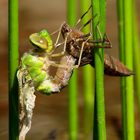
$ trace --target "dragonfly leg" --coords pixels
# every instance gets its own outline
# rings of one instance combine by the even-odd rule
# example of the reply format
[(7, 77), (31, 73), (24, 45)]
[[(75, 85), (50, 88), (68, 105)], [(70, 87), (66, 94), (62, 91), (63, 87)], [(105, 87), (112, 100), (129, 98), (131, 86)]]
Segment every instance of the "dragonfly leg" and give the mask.
[(56, 57), (63, 56), (65, 54), (66, 50), (66, 48), (68, 37), (70, 33), (68, 34), (67, 35), (64, 42), (57, 45), (61, 46), (59, 45), (64, 44), (63, 46), (64, 46), (62, 51), (60, 53), (52, 54), (51, 53), (51, 57)]
[(98, 43), (102, 43), (103, 48), (112, 48), (112, 46), (110, 40), (108, 38), (106, 33), (102, 36), (101, 32), (98, 25), (99, 25), (100, 22), (98, 22), (96, 28), (100, 38), (96, 40), (97, 44), (98, 47)]
[[(54, 31), (50, 34), (51, 36), (57, 33), (58, 33), (58, 35), (57, 37), (58, 39), (57, 38), (56, 41), (57, 42), (57, 40), (59, 40), (60, 36), (59, 34), (61, 34), (61, 30), (63, 25), (65, 22), (64, 22), (60, 25), (59, 29), (58, 29)], [(58, 44), (56, 43), (54, 43), (56, 44)]]
[[(96, 47), (107, 48), (111, 48), (112, 47), (111, 43), (106, 34), (105, 33), (103, 37), (102, 35), (99, 28), (100, 20), (100, 18), (96, 26), (96, 29), (99, 35), (99, 39), (96, 40), (92, 42), (94, 44), (92, 46)], [(90, 24), (90, 33), (89, 34), (93, 33), (92, 32), (92, 28), (91, 23), (93, 19), (98, 15), (96, 14), (95, 13), (94, 17), (93, 17), (87, 21), (84, 25), (79, 28), (80, 31), (89, 24)], [(81, 17), (77, 22), (76, 25), (77, 26), (85, 16), (90, 10), (92, 8), (92, 4), (88, 9)]]
[(60, 38), (62, 25), (61, 25), (59, 29), (58, 33), (55, 44), (54, 45), (56, 48), (56, 43), (57, 45)]
[(90, 7), (88, 9), (81, 17), (77, 22), (75, 26), (76, 27), (81, 21), (90, 10), (92, 7), (92, 5), (90, 5)]
[[(68, 68), (78, 68), (80, 65), (81, 60), (83, 51), (85, 44), (86, 43), (87, 43), (91, 36), (89, 36), (86, 41), (83, 42), (81, 48), (79, 57), (78, 62), (79, 63), (72, 66), (64, 65), (55, 63), (54, 61), (49, 61), (50, 65), (54, 66), (55, 67)], [(73, 59), (75, 59), (74, 57)]]
[[(96, 26), (96, 29), (99, 35), (100, 39), (96, 41), (98, 42), (99, 40), (99, 43), (104, 41), (104, 37), (103, 37), (99, 28), (100, 21), (99, 20)], [(92, 18), (88, 20), (83, 26), (78, 29), (81, 30), (89, 24), (90, 24), (90, 35), (92, 31), (91, 21), (92, 23), (93, 18)], [(98, 15), (96, 14), (94, 17), (96, 17)], [(106, 38), (106, 35), (105, 36)]]
[(90, 32), (92, 31), (91, 21), (94, 19), (92, 18), (88, 20), (84, 25), (79, 28), (80, 31), (89, 24), (90, 24), (90, 29), (91, 27)]
[[(81, 30), (89, 24), (90, 24), (90, 29), (91, 27), (90, 31), (91, 33), (92, 29), (91, 23), (93, 19), (98, 15), (96, 14), (92, 17), (90, 17), (92, 18), (88, 20), (84, 25), (79, 28), (79, 30)], [(77, 22), (75, 27), (79, 24), (84, 17), (90, 10), (92, 8), (92, 4), (88, 9), (81, 17)]]
[[(85, 44), (85, 43), (89, 42), (88, 41), (91, 37), (91, 35), (89, 36), (88, 37), (82, 44), (82, 47), (81, 48), (79, 57), (78, 62), (78, 64), (76, 65), (70, 66), (66, 65), (58, 64), (53, 61), (49, 61), (50, 65), (54, 66), (55, 67), (69, 68), (78, 68), (80, 65), (81, 60), (83, 51)], [(67, 39), (65, 39), (65, 43), (64, 47), (65, 45), (64, 49), (65, 51), (66, 47)], [(73, 59), (75, 59), (74, 57)], [(68, 37), (68, 36), (67, 35), (67, 37)]]
[(51, 36), (57, 33), (58, 33), (56, 40), (54, 44), (55, 49), (54, 50), (62, 44), (63, 43), (58, 43), (59, 39), (60, 39), (62, 27), (65, 22), (63, 23), (62, 23), (60, 27), (58, 27), (60, 28), (50, 34)]
[(79, 59), (78, 60), (78, 64), (74, 66), (79, 67), (80, 66), (82, 55), (85, 44), (86, 42), (87, 44), (88, 40), (92, 37), (90, 36), (89, 36), (86, 41), (83, 42), (82, 45), (80, 52)]
[(51, 36), (59, 32), (60, 29), (58, 29), (56, 30), (49, 34), (51, 35)]
[(54, 44), (55, 48), (57, 48), (59, 46), (57, 45), (60, 38), (61, 34), (62, 27), (65, 22), (63, 23), (62, 23), (60, 27), (58, 27), (60, 28), (50, 34), (53, 35), (57, 33), (58, 33), (56, 40)]
[(108, 37), (106, 33), (105, 32), (104, 38), (103, 38), (106, 45), (106, 47), (111, 48), (112, 48), (112, 46), (111, 42)]
[[(92, 44), (89, 44), (95, 48), (111, 48), (112, 47), (111, 43), (106, 34), (106, 32), (103, 37), (101, 33), (98, 24), (99, 26), (100, 21), (99, 21), (96, 26), (96, 29), (99, 35), (99, 39), (95, 40), (89, 40), (88, 42)], [(87, 20), (87, 24), (86, 22), (84, 26), (80, 28), (80, 30), (86, 26), (87, 25), (89, 24), (92, 25), (90, 24), (92, 20), (91, 18), (88, 22)], [(86, 34), (89, 35), (87, 34), (91, 35), (92, 30), (92, 26), (90, 26), (90, 33)], [(85, 40), (87, 36), (84, 36), (80, 38), (83, 38), (83, 42)]]
[[(59, 53), (56, 53), (56, 54), (53, 53), (53, 54), (51, 54), (51, 57), (60, 57), (60, 56), (63, 56), (65, 53), (66, 52), (66, 45), (67, 45), (68, 36), (69, 36), (69, 34), (72, 32), (70, 31), (67, 34), (65, 38), (65, 41), (61, 43), (58, 43), (59, 40), (60, 38), (63, 26), (64, 26), (65, 22), (61, 24), (60, 28), (56, 31), (54, 33), (51, 34), (54, 34), (54, 33), (58, 32), (57, 38), (56, 41), (54, 45), (55, 46), (55, 49), (54, 50), (60, 46), (63, 45), (63, 49), (62, 52)], [(63, 44), (64, 44), (64, 45)], [(54, 52), (54, 51), (53, 51)]]

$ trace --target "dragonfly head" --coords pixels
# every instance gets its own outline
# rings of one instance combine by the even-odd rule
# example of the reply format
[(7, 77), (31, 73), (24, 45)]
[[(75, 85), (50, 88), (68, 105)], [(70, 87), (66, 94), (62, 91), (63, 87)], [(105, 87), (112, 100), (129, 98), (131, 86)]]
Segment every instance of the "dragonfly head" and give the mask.
[(46, 52), (49, 53), (53, 50), (53, 43), (51, 37), (48, 32), (48, 31), (44, 29), (45, 30), (42, 30), (38, 33), (34, 33), (29, 36), (30, 41), (36, 48)]

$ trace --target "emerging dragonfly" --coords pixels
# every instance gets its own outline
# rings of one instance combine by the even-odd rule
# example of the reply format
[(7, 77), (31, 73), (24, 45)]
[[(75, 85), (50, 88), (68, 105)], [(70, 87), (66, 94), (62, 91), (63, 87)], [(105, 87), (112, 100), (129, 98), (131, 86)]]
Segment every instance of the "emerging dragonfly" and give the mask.
[[(73, 70), (73, 66), (75, 65), (76, 59), (72, 56), (68, 54), (65, 55), (61, 57), (59, 64), (52, 60), (50, 59), (53, 57), (57, 57), (61, 54), (58, 54), (60, 53), (54, 54), (55, 46), (52, 41), (51, 37), (47, 31), (48, 30), (43, 30), (38, 33), (33, 33), (35, 34), (30, 35), (30, 40), (34, 47), (33, 49), (28, 52), (24, 53), (21, 59), (19, 70), (18, 69), (17, 76), (19, 84), (19, 92), (20, 112), (20, 132), (19, 139), (21, 140), (25, 139), (25, 137), (31, 126), (31, 122), (33, 111), (33, 109), (35, 105), (35, 100), (36, 96), (34, 95), (35, 91), (38, 91), (48, 95), (52, 93), (59, 92), (63, 87), (67, 85), (70, 78)], [(49, 72), (51, 66), (58, 67), (54, 76), (51, 76)]]
[[(93, 40), (92, 37), (91, 33), (87, 34), (85, 34), (80, 30), (82, 29), (86, 26), (91, 23), (92, 19), (90, 19), (83, 27), (79, 29), (75, 28), (72, 28), (65, 22), (62, 24), (59, 30), (58, 36), (60, 36), (62, 34), (63, 37), (66, 41), (67, 42), (65, 48), (64, 46), (63, 52), (67, 51), (67, 52), (75, 58), (76, 58), (77, 62), (77, 67), (82, 66), (87, 64), (91, 64), (94, 68), (94, 49), (98, 47), (107, 48), (111, 48), (111, 44), (109, 40), (106, 35), (102, 40), (102, 38), (99, 40)], [(122, 63), (117, 59), (107, 54), (105, 54), (104, 57), (104, 70), (105, 74), (112, 76), (128, 76), (133, 75), (133, 72), (130, 70)], [(80, 22), (89, 11), (92, 6), (90, 6), (88, 10), (82, 16), (78, 21), (76, 25), (78, 25)], [(97, 29), (99, 32), (99, 29), (97, 25)]]
[[(38, 91), (48, 95), (52, 93), (58, 93), (63, 87), (67, 85), (70, 78), (72, 74), (73, 68), (77, 68), (84, 65), (89, 64), (94, 65), (93, 56), (93, 52), (95, 47), (103, 47), (107, 48), (111, 46), (109, 41), (106, 37), (102, 40), (95, 41), (91, 40), (91, 34), (84, 34), (81, 30), (73, 29), (67, 25), (69, 24), (64, 23), (61, 27), (54, 45), (51, 37), (47, 31), (48, 30), (43, 30), (38, 33), (33, 33), (35, 34), (30, 35), (30, 40), (34, 47), (32, 50), (23, 54), (18, 72), (17, 71), (17, 76), (19, 84), (19, 89), (20, 111), (20, 132), (19, 139), (24, 140), (27, 133), (30, 130), (33, 111), (35, 104), (35, 91)], [(114, 58), (106, 54), (104, 59), (105, 69), (105, 73), (110, 75), (121, 76), (127, 76), (132, 74), (132, 72), (126, 68), (123, 64)], [(57, 68), (56, 72), (54, 76), (50, 75), (49, 71), (51, 66), (52, 66)], [(63, 51), (59, 53), (54, 53), (56, 48), (58, 48), (62, 43), (64, 47)], [(59, 64), (51, 58), (57, 57), (61, 57)], [(61, 33), (65, 41), (61, 43), (58, 43)], [(82, 19), (89, 10), (80, 18)], [(91, 21), (89, 21), (83, 26), (85, 26)]]

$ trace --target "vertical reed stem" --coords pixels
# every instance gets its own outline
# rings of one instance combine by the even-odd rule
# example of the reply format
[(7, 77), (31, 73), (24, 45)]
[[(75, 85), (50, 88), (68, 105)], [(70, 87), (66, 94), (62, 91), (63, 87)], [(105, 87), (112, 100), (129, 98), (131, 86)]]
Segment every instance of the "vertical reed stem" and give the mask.
[[(135, 81), (134, 79), (135, 83), (135, 89), (137, 96), (138, 105), (139, 109), (139, 114), (140, 112), (140, 85), (139, 87), (140, 83), (140, 64), (139, 66), (140, 62), (139, 64), (140, 60), (140, 41), (139, 41), (140, 39), (138, 31), (139, 31), (138, 24), (136, 9), (136, 6), (134, 2), (133, 11), (133, 20), (134, 24), (133, 27), (133, 31), (134, 41), (133, 39), (134, 53), (136, 55), (132, 56), (134, 57), (134, 71), (135, 75), (134, 77)], [(139, 115), (140, 117), (140, 114)]]
[[(91, 134), (93, 126), (93, 112), (94, 96), (94, 87), (95, 89), (94, 82), (94, 70), (90, 65), (86, 65), (88, 66), (83, 67), (83, 71), (84, 85), (84, 129), (85, 139), (90, 139)], [(91, 1), (89, 0), (81, 0), (81, 15), (82, 15), (87, 11), (91, 4)], [(88, 12), (82, 20), (82, 24), (86, 23), (90, 18), (91, 20), (91, 9), (90, 12)], [(91, 28), (90, 29), (91, 24), (90, 23), (88, 27), (87, 25), (83, 30), (84, 33), (89, 33)]]
[[(119, 50), (120, 54), (119, 52), (121, 62), (125, 63), (125, 54), (124, 56), (125, 51), (124, 32), (125, 34), (124, 29), (124, 8), (123, 10), (124, 5), (124, 1), (120, 0), (117, 1), (117, 5), (118, 21), (118, 25), (119, 41)], [(126, 129), (127, 131), (126, 124), (126, 97), (125, 86), (126, 86), (125, 82), (125, 78), (123, 77), (121, 77), (120, 82), (121, 91), (121, 95), (122, 111), (122, 120), (123, 136), (123, 140), (126, 140), (127, 133)]]
[[(125, 61), (126, 66), (130, 69), (133, 69), (133, 38), (134, 40), (133, 31), (133, 26), (132, 19), (133, 21), (132, 14), (133, 4), (132, 0), (124, 0), (124, 28), (125, 32), (124, 36), (125, 44), (125, 53), (126, 63)], [(133, 80), (133, 76), (128, 76), (130, 77), (126, 77), (126, 110), (127, 116), (126, 120), (127, 130), (127, 140), (133, 140), (135, 139), (134, 132), (134, 89)]]
[[(106, 140), (106, 134), (105, 117), (105, 111), (104, 94), (104, 50), (101, 48), (97, 48), (99, 49), (95, 49), (95, 108), (96, 106), (95, 111), (94, 126), (94, 139), (102, 140)], [(94, 15), (93, 16), (97, 14), (96, 18), (93, 21), (93, 27), (94, 39), (100, 39), (99, 33), (97, 31), (97, 23), (103, 37), (105, 33), (106, 19), (106, 0), (92, 0), (93, 12)]]
[(8, 8), (9, 16), (9, 59), (8, 57), (9, 61), (9, 140), (17, 140), (18, 138), (18, 128), (19, 130), (18, 123), (18, 85), (16, 75), (16, 73), (18, 65), (18, 0), (9, 0), (9, 10)]
[[(118, 11), (119, 23), (122, 23), (118, 25), (120, 26), (119, 30), (120, 40), (121, 54), (121, 57), (124, 62), (129, 69), (133, 69), (133, 42), (134, 38), (133, 31), (133, 9), (133, 1), (131, 0), (125, 0), (122, 2), (123, 1), (119, 1), (118, 6)], [(125, 87), (122, 86), (122, 105), (123, 131), (123, 140), (133, 140), (135, 139), (134, 132), (134, 97), (133, 92), (134, 94), (133, 76), (130, 76), (123, 79), (124, 80), (122, 84), (124, 84), (125, 84)]]
[[(77, 114), (78, 116), (77, 101), (77, 91), (78, 93), (77, 84), (77, 71), (75, 70), (72, 77), (70, 81), (69, 88), (69, 140), (77, 140), (77, 134), (78, 136), (77, 132), (78, 134), (77, 130), (78, 132), (77, 128), (78, 130), (77, 126), (78, 120), (77, 118), (78, 118)], [(76, 22), (76, 1), (74, 0), (68, 0), (67, 3), (67, 9), (68, 7), (67, 13), (67, 17), (68, 23), (70, 26), (74, 26)]]

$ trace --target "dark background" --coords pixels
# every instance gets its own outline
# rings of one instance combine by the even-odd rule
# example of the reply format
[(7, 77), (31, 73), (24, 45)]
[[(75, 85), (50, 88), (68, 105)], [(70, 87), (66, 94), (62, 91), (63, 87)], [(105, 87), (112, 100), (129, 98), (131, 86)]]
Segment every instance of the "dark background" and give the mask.
[[(29, 49), (30, 44), (29, 43), (28, 37), (31, 33), (36, 32), (42, 29), (47, 28), (48, 31), (51, 32), (55, 30), (60, 26), (63, 21), (66, 21), (66, 0), (53, 0), (49, 1), (43, 0), (40, 1), (36, 0), (25, 0), (19, 2), (19, 38), (20, 54)], [(34, 113), (32, 127), (29, 133), (28, 132), (27, 140), (32, 140), (30, 139), (39, 140), (51, 140), (49, 136), (55, 135), (57, 140), (63, 140), (67, 139), (68, 119), (68, 112), (67, 108), (68, 104), (67, 87), (62, 91), (62, 94), (49, 96), (41, 95), (37, 95), (36, 106)], [(0, 17), (1, 20), (0, 25), (0, 29), (1, 33), (0, 38), (0, 64), (1, 68), (0, 77), (0, 139), (4, 140), (8, 138), (8, 74), (7, 67), (8, 45), (7, 47), (8, 41), (8, 11), (8, 2), (5, 0), (0, 0), (0, 10), (1, 8)], [(121, 127), (121, 116), (120, 93), (119, 78), (105, 76), (105, 87), (106, 109), (107, 131), (107, 140), (119, 140)], [(112, 43), (113, 48), (105, 51), (108, 53), (118, 58), (118, 49), (117, 26), (116, 1), (108, 0), (107, 3), (107, 33)], [(138, 139), (140, 137), (138, 133), (140, 130), (140, 125), (138, 122), (138, 115), (136, 103), (135, 99), (135, 120), (136, 134)], [(83, 114), (83, 93), (79, 93), (79, 101), (78, 99), (79, 107), (79, 114)], [(77, 71), (79, 71), (79, 86), (80, 92), (83, 85), (81, 82), (82, 78), (82, 67)], [(83, 139), (82, 138), (81, 128), (79, 130), (79, 138)], [(140, 1), (137, 0), (137, 8), (140, 4)], [(82, 115), (80, 115), (78, 120), (82, 120)], [(140, 12), (140, 10), (137, 11)]]

